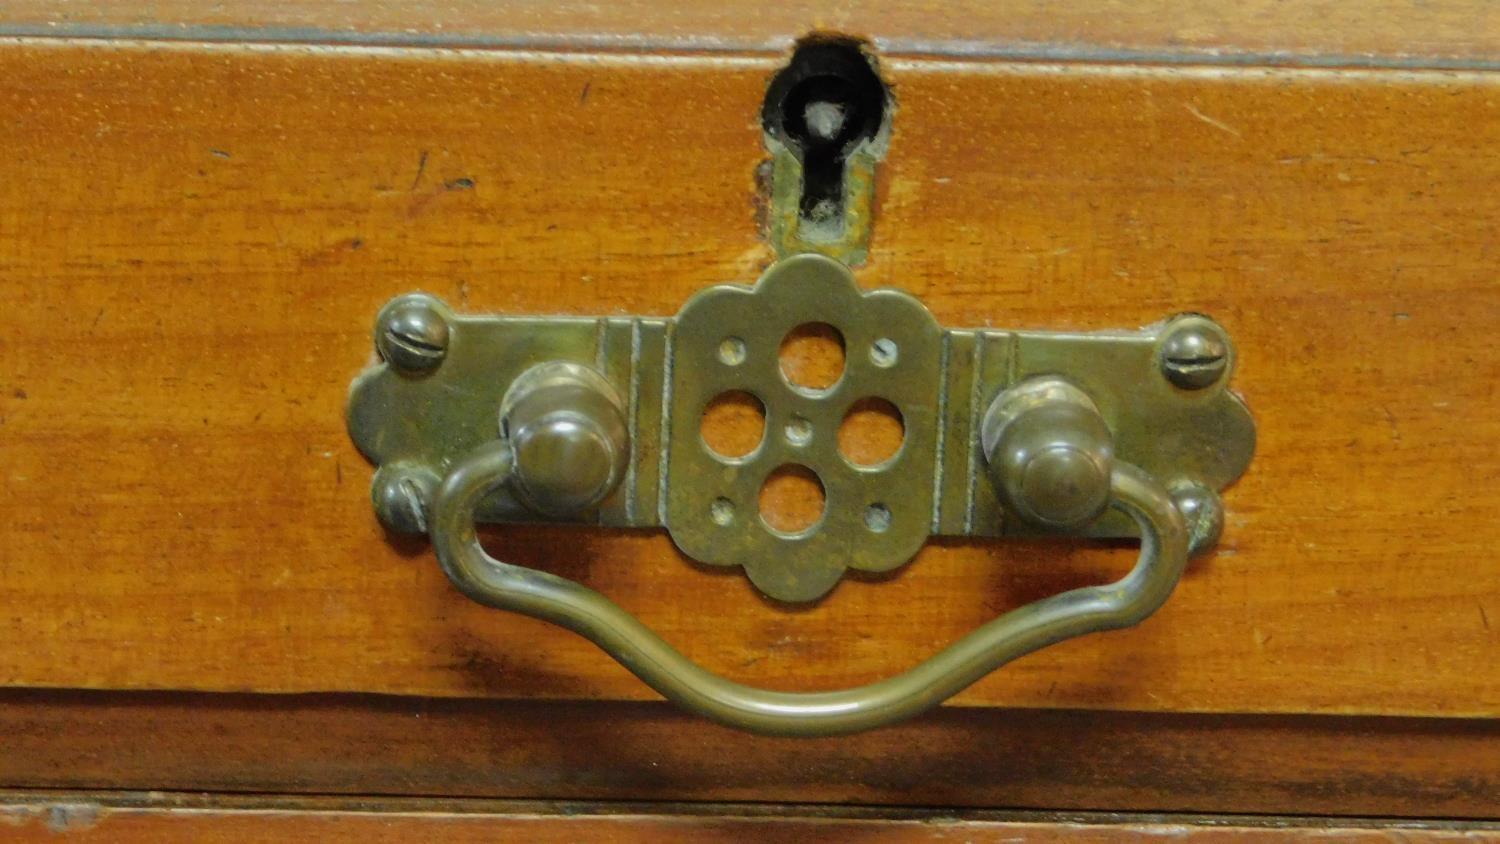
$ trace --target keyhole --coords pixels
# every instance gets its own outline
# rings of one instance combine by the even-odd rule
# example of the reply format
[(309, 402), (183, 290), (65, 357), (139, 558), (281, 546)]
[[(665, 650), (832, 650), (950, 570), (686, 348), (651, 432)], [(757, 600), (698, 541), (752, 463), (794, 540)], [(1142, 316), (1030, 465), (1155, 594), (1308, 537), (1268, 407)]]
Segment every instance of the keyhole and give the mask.
[(764, 129), (791, 150), (801, 162), (803, 179), (799, 207), (801, 219), (816, 226), (839, 225), (845, 213), (846, 162), (851, 153), (876, 139), (884, 123), (889, 100), (888, 90), (855, 41), (825, 41), (803, 44), (796, 49), (789, 65), (776, 75), (769, 87), (763, 113)]

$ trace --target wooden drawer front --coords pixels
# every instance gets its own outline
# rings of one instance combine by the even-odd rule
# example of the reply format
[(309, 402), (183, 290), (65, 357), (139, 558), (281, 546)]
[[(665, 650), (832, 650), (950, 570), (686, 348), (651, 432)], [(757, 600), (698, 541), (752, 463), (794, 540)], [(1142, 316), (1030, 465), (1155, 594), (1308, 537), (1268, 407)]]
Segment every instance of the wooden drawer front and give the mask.
[[(637, 699), (652, 694), (583, 640), (540, 623), (474, 606), (448, 585), (424, 545), (393, 542), (377, 527), (366, 492), (371, 470), (346, 438), (342, 411), (349, 379), (370, 359), (370, 319), (393, 294), (423, 288), (468, 311), (669, 314), (706, 283), (753, 279), (773, 256), (757, 230), (755, 169), (765, 156), (755, 114), (780, 55), (192, 43), (13, 37), (0, 42), (0, 142), (12, 164), (0, 187), (0, 296), (10, 315), (0, 351), (0, 550), (0, 682), (13, 686)], [(917, 293), (944, 324), (1091, 329), (1137, 326), (1181, 310), (1211, 313), (1230, 329), (1242, 356), (1234, 382), (1255, 413), (1261, 441), (1249, 474), (1227, 494), (1228, 528), (1218, 551), (1196, 562), (1168, 606), (1140, 628), (1075, 641), (1025, 659), (965, 692), (962, 704), (1215, 712), (1354, 713), (1497, 717), (1500, 708), (1500, 438), (1496, 221), (1500, 219), (1500, 79), (1489, 70), (1339, 69), (1037, 62), (884, 54), (881, 62), (899, 101), (864, 281)], [(759, 599), (743, 578), (690, 566), (664, 535), (521, 528), (494, 531), (490, 546), (508, 559), (572, 576), (610, 595), (700, 662), (746, 682), (805, 690), (867, 682), (905, 667), (1013, 604), (1121, 573), (1135, 557), (1129, 548), (1055, 541), (936, 544), (889, 579), (847, 581), (817, 607), (791, 612)]]

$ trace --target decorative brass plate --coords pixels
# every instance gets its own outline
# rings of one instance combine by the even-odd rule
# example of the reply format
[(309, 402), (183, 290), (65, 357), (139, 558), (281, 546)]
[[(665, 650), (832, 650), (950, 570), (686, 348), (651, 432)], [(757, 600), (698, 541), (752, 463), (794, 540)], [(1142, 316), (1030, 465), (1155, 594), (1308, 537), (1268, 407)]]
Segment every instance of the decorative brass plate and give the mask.
[[(347, 417), (352, 438), (378, 466), (374, 497), (387, 525), (426, 533), (426, 509), (437, 480), (467, 453), (501, 436), (500, 405), (512, 383), (539, 363), (572, 362), (597, 372), (617, 396), (628, 440), (624, 475), (598, 506), (570, 520), (620, 527), (666, 527), (681, 550), (704, 563), (742, 566), (760, 590), (783, 601), (812, 601), (831, 589), (847, 567), (882, 572), (906, 562), (931, 535), (997, 535), (1038, 531), (1005, 515), (987, 469), (980, 435), (986, 410), (1001, 392), (1035, 375), (1062, 376), (1089, 396), (1112, 433), (1115, 456), (1140, 468), (1171, 490), (1192, 490), (1197, 505), (1218, 515), (1215, 494), (1243, 473), (1254, 449), (1254, 424), (1244, 404), (1227, 389), (1235, 354), (1222, 328), (1205, 317), (1187, 314), (1140, 330), (1088, 334), (941, 328), (920, 301), (896, 289), (862, 291), (842, 263), (808, 253), (776, 263), (754, 286), (717, 285), (692, 296), (676, 318), (471, 316), (454, 314), (437, 300), (419, 294), (399, 298), (383, 309), (375, 334), (386, 361), (361, 374), (352, 387)], [(819, 476), (828, 499), (823, 520), (797, 535), (778, 534), (758, 516), (757, 493), (768, 474), (784, 464), (804, 465)], [(804, 323), (827, 323), (843, 334), (846, 371), (822, 393), (791, 386), (779, 371), (778, 349), (786, 333)], [(897, 455), (879, 466), (854, 466), (837, 451), (836, 432), (850, 405), (869, 396), (892, 402), (904, 418), (905, 439)], [(766, 407), (766, 436), (758, 448), (742, 458), (722, 459), (706, 446), (698, 428), (705, 408), (716, 395), (729, 390), (749, 391)], [(474, 515), (480, 522), (561, 521), (529, 507), (507, 488), (486, 495)], [(1101, 537), (1137, 536), (1137, 522), (1115, 509), (1071, 533)]]
[[(848, 271), (828, 259), (785, 261), (751, 288), (726, 285), (706, 289), (690, 299), (676, 319), (670, 418), (686, 428), (671, 437), (667, 525), (677, 546), (700, 562), (742, 566), (759, 589), (782, 600), (808, 600), (824, 594), (848, 568), (880, 572), (902, 565), (925, 543), (932, 526), (935, 463), (938, 452), (942, 330), (918, 300), (892, 288), (861, 293)], [(827, 501), (821, 521), (797, 535), (781, 534), (757, 517), (759, 492), (768, 475), (783, 465), (807, 466), (821, 479)], [(906, 434), (899, 452), (879, 466), (856, 466), (839, 453), (836, 435), (847, 411), (859, 400), (873, 396), (891, 402), (902, 415)], [(766, 407), (766, 435), (757, 449), (741, 459), (717, 456), (694, 428), (715, 396), (738, 389), (756, 396)], [(794, 386), (783, 373), (777, 353), (785, 336), (808, 323), (833, 325), (845, 339), (846, 363), (841, 377), (824, 391)]]

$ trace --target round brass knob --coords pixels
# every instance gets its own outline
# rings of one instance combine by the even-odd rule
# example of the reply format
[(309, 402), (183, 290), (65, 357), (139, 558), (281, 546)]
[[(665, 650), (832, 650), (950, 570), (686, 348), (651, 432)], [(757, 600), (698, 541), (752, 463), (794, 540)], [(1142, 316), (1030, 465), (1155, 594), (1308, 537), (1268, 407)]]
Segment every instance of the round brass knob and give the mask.
[(1045, 377), (1028, 380), (1001, 393), (988, 408), (981, 427), (981, 440), (989, 471), (1004, 506), (1031, 524), (1052, 528), (1077, 528), (1098, 517), (1109, 503), (1113, 455), (1112, 435), (1092, 400), (1083, 391), (1061, 378)]
[(626, 472), (628, 459), (628, 437), (622, 404), (612, 387), (594, 370), (573, 362), (549, 362), (534, 367), (517, 378), (501, 403), (501, 435), (510, 442), (514, 457), (513, 488), (524, 504), (542, 515), (557, 517), (577, 515), (598, 505), (613, 492)]

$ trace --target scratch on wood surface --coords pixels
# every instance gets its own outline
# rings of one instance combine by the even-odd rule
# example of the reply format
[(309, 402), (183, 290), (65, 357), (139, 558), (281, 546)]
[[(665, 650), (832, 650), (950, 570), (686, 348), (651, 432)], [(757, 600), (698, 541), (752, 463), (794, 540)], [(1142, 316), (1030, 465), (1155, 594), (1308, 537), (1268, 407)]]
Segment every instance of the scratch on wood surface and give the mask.
[(1243, 140), (1243, 136), (1239, 131), (1224, 123), (1203, 113), (1190, 103), (1185, 103), (1185, 108), (1198, 119), (1205, 123), (1232, 135)]
[(410, 187), (409, 191), (415, 191), (419, 185), (424, 174), (429, 154), (425, 149), (420, 152), (418, 166)]
[(1401, 442), (1401, 436), (1399, 424), (1395, 415), (1387, 405), (1381, 405), (1380, 407), (1390, 431), (1390, 437), (1393, 442)]

